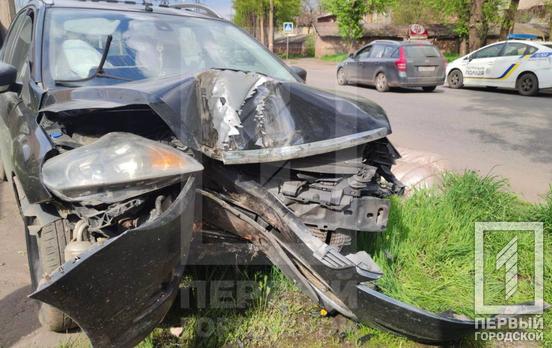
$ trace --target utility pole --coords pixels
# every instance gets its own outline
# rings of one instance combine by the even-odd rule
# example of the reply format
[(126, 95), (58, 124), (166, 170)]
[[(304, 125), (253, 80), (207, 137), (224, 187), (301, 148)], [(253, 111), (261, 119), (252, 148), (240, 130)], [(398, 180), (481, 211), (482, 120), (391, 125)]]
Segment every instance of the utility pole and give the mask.
[(15, 16), (15, 5), (14, 0), (0, 0), (0, 35), (2, 38), (6, 34), (10, 24), (12, 20)]
[(268, 43), (268, 47), (271, 52), (275, 51), (274, 50), (274, 0), (270, 0), (269, 5), (269, 22)]

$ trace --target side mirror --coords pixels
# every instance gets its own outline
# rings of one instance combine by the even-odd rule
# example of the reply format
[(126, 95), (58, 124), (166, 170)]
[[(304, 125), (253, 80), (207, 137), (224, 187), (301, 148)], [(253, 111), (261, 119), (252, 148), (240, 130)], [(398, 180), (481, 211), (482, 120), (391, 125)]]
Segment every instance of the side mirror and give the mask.
[(294, 73), (300, 77), (305, 83), (307, 79), (307, 71), (304, 69), (296, 66), (292, 66), (291, 69)]
[(17, 69), (12, 65), (0, 62), (0, 94), (11, 90), (16, 83), (17, 73)]
[(350, 58), (354, 58), (355, 56), (355, 54), (353, 53), (349, 53), (348, 57)]

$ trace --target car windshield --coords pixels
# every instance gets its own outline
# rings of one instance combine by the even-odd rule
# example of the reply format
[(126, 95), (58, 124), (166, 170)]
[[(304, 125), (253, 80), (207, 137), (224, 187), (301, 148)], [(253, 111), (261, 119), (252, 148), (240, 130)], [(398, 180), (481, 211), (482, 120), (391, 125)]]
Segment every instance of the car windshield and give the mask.
[(546, 47), (551, 48), (552, 48), (552, 43), (550, 44), (545, 44)]
[(99, 10), (83, 10), (58, 8), (47, 11), (44, 53), (44, 74), (46, 83), (53, 84), (57, 81), (77, 80), (86, 78), (93, 75), (101, 60), (108, 36), (113, 37), (103, 71), (108, 78), (97, 78), (77, 84), (112, 84), (121, 82), (178, 75), (190, 76), (202, 71), (213, 68), (256, 72), (282, 80), (295, 80), (292, 74), (276, 59), (254, 40), (239, 29), (228, 23), (220, 20), (152, 13), (130, 12)]
[(441, 56), (439, 51), (436, 47), (427, 45), (419, 45), (415, 46), (411, 45), (409, 46), (405, 46), (406, 52), (407, 57), (416, 58), (424, 58), (437, 57)]

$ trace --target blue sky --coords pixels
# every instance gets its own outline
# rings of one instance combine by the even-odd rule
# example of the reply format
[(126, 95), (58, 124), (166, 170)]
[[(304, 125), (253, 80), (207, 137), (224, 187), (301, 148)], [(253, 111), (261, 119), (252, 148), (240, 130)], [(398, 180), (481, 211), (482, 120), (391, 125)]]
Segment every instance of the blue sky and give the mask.
[(231, 18), (233, 13), (232, 6), (232, 1), (230, 0), (202, 0), (201, 2), (208, 6), (212, 8), (222, 15), (228, 18)]

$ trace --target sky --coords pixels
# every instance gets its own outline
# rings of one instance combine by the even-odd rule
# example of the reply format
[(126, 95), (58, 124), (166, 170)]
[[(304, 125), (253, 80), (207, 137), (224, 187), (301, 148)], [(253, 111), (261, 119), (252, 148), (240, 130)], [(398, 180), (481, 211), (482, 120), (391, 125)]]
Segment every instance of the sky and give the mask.
[(232, 5), (232, 1), (230, 0), (202, 0), (201, 2), (206, 5), (212, 8), (220, 14), (225, 17), (229, 19), (232, 17), (233, 12)]

